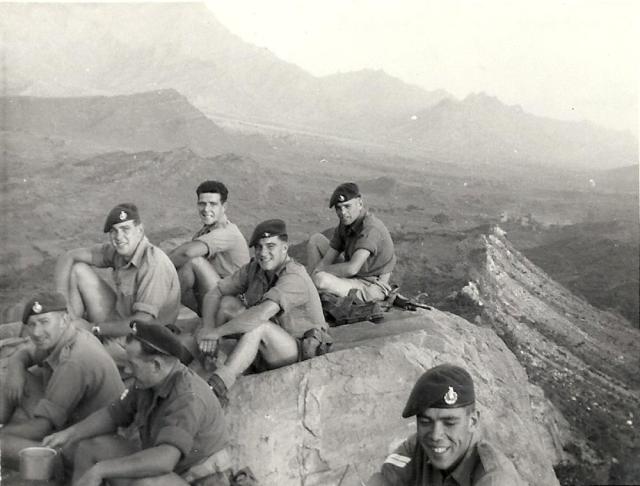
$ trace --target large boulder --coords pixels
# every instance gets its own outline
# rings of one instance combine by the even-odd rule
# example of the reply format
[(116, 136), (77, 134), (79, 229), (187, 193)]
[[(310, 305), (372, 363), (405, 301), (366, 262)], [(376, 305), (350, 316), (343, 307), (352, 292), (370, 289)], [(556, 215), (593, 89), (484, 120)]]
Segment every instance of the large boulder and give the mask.
[(483, 431), (514, 463), (522, 476), (530, 485), (559, 485), (551, 465), (559, 453), (549, 444), (557, 443), (558, 437), (550, 437), (541, 423), (534, 418), (527, 375), (514, 356), (492, 330), (478, 327), (454, 315), (433, 310), (414, 313), (390, 312), (382, 324), (362, 323), (331, 329), (337, 341), (331, 354), (262, 374), (242, 377), (231, 391), (227, 412), (231, 427), (233, 457), (237, 467), (250, 466), (263, 485), (360, 485), (381, 465), (390, 448), (415, 431), (415, 420), (401, 418), (402, 408), (415, 381), (426, 369), (444, 362), (450, 362), (466, 367), (474, 378)]

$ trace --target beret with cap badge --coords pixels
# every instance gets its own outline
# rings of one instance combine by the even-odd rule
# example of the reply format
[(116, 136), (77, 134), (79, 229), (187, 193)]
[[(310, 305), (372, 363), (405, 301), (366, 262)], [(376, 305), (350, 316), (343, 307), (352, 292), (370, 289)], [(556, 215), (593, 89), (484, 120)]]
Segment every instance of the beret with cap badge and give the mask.
[(108, 233), (113, 225), (131, 220), (139, 222), (140, 220), (138, 209), (136, 205), (132, 203), (121, 203), (114, 207), (108, 214), (104, 225), (103, 232)]
[(429, 408), (458, 408), (473, 404), (475, 400), (474, 384), (472, 378), (468, 372), (461, 367), (450, 364), (443, 364), (430, 369), (423, 374), (415, 384), (404, 409), (402, 416), (406, 418), (413, 416)]
[(30, 316), (43, 314), (56, 311), (67, 311), (67, 304), (64, 295), (58, 292), (41, 292), (32, 297), (25, 305), (23, 312), (22, 320), (23, 324), (26, 324)]
[(330, 199), (329, 207), (331, 208), (338, 203), (342, 203), (357, 197), (361, 196), (359, 189), (356, 183), (352, 182), (348, 182), (339, 185), (334, 191)]
[(259, 223), (254, 230), (249, 243), (249, 247), (253, 247), (260, 239), (275, 236), (287, 236), (287, 230), (285, 222), (280, 219), (271, 219)]
[(192, 361), (193, 357), (187, 348), (183, 346), (176, 334), (166, 326), (155, 320), (145, 322), (143, 321), (134, 320), (130, 322), (131, 332), (131, 337), (152, 350), (157, 353), (175, 357), (186, 365)]

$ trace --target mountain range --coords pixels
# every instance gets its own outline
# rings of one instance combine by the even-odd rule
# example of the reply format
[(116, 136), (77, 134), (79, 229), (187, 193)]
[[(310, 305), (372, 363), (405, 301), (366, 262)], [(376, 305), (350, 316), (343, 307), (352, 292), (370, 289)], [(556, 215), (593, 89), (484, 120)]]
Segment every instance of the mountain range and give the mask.
[(562, 122), (532, 115), (484, 94), (473, 94), (460, 101), (442, 89), (429, 91), (406, 83), (380, 70), (367, 70), (316, 77), (294, 65), (278, 58), (268, 50), (246, 43), (220, 24), (203, 3), (176, 4), (0, 4), (0, 27), (3, 33), (3, 70), (5, 95), (46, 97), (113, 96), (168, 89), (175, 89), (204, 114), (233, 118), (378, 142), (445, 162), (562, 165), (583, 168), (612, 168), (636, 163), (639, 158), (635, 134), (603, 129), (590, 123)]

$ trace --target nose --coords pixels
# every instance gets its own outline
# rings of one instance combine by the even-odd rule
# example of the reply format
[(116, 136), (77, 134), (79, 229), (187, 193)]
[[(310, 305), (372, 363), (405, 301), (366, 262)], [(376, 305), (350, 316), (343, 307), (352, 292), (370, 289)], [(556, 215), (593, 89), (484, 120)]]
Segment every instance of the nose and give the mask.
[(258, 256), (264, 256), (268, 254), (268, 249), (265, 247), (259, 247), (258, 252)]
[(42, 334), (42, 327), (40, 326), (41, 325), (36, 323), (31, 329), (31, 334), (35, 337), (40, 337)]
[(436, 421), (431, 428), (428, 435), (431, 440), (436, 441), (440, 439), (442, 437), (443, 433), (443, 426), (441, 423)]

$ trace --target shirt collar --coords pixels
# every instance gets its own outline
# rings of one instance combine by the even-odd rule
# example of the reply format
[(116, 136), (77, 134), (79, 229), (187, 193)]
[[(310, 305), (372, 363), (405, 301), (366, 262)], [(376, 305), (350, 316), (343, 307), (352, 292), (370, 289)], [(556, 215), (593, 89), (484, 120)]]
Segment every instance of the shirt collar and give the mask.
[(69, 321), (67, 328), (63, 332), (55, 347), (51, 351), (44, 360), (51, 368), (53, 370), (59, 365), (60, 361), (60, 356), (62, 351), (70, 342), (74, 341), (77, 334), (77, 330), (73, 322)]
[(146, 236), (143, 236), (135, 250), (131, 258), (128, 263), (137, 267), (140, 266), (143, 255), (147, 248), (150, 244)]
[(368, 216), (367, 210), (363, 208), (363, 210), (359, 217), (350, 225), (345, 227), (346, 234), (356, 234), (360, 232), (362, 228), (364, 223), (364, 219)]
[(183, 365), (179, 362), (176, 362), (173, 368), (164, 380), (156, 386), (154, 388), (155, 395), (162, 398), (166, 398), (174, 387), (175, 382), (179, 374), (181, 373)]
[(472, 437), (470, 444), (462, 460), (451, 473), (450, 476), (461, 486), (471, 486), (472, 475), (478, 460), (478, 456), (475, 437)]

